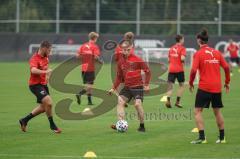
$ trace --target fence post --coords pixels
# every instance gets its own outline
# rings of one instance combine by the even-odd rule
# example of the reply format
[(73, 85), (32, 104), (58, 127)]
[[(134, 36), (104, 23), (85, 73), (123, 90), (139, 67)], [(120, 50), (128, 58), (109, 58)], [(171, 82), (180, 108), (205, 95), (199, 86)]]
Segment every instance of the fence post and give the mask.
[(140, 28), (141, 30), (140, 25), (140, 0), (137, 0), (136, 9), (136, 33), (139, 37), (140, 33)]
[(222, 0), (219, 0), (217, 1), (218, 5), (218, 36), (221, 36), (222, 34)]
[(96, 0), (96, 32), (99, 33), (100, 31), (100, 0)]
[(177, 7), (177, 34), (181, 34), (181, 0), (178, 0)]
[(19, 33), (20, 29), (20, 0), (16, 0), (16, 33)]
[(56, 34), (59, 34), (60, 32), (60, 21), (59, 23), (60, 17), (60, 0), (56, 0)]

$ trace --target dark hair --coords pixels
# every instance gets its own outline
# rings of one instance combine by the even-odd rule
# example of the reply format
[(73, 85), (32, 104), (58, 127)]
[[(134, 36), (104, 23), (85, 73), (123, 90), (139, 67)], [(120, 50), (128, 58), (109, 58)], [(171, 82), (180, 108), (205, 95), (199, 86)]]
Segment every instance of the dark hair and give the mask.
[(50, 42), (46, 41), (42, 41), (40, 45), (40, 48), (50, 48), (52, 45), (51, 46)]
[(208, 37), (208, 32), (206, 28), (203, 28), (201, 32), (197, 34), (197, 39), (200, 39), (202, 44), (206, 44), (208, 41), (209, 35)]
[(176, 35), (175, 39), (176, 41), (177, 42), (181, 42), (179, 41), (183, 39), (183, 35), (178, 35), (180, 34)]

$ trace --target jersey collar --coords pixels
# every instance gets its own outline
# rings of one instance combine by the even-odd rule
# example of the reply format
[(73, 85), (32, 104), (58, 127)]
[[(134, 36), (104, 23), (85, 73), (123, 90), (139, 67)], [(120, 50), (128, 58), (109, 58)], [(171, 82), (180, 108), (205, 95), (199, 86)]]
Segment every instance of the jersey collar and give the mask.
[(209, 46), (206, 44), (202, 45), (201, 48), (204, 48)]

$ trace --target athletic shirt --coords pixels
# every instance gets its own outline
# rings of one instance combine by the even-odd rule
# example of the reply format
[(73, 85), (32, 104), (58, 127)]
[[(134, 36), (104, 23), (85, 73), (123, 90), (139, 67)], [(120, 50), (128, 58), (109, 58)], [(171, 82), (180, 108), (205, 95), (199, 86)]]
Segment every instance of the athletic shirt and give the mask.
[(192, 85), (196, 74), (196, 71), (199, 70), (200, 77), (199, 84), (199, 89), (209, 92), (214, 93), (220, 93), (221, 91), (221, 75), (220, 66), (224, 68), (225, 72), (225, 82), (227, 85), (230, 81), (230, 76), (229, 67), (227, 63), (220, 52), (219, 51), (212, 48), (207, 45), (204, 45), (194, 54), (192, 67), (190, 75), (190, 85)]
[(239, 48), (236, 44), (232, 43), (228, 45), (227, 50), (228, 51), (229, 51), (231, 59), (232, 58), (238, 58), (238, 52)]
[[(150, 70), (146, 63), (139, 57), (133, 54), (131, 54), (127, 57), (121, 56), (120, 57), (117, 64), (117, 74), (113, 87), (115, 90), (119, 85), (120, 83), (124, 83), (125, 86), (131, 88), (139, 86), (148, 85), (151, 77)], [(144, 82), (141, 74), (141, 70), (145, 72), (145, 80)]]
[(186, 51), (185, 47), (180, 44), (176, 44), (170, 48), (168, 56), (169, 60), (169, 71), (170, 73), (174, 73), (183, 72), (184, 70), (184, 65), (181, 60), (181, 55), (186, 56)]
[[(49, 62), (48, 57), (44, 57), (37, 53), (35, 53), (31, 58), (29, 61), (30, 69), (30, 73), (31, 71), (31, 69), (34, 67), (40, 70), (47, 70), (48, 68), (48, 64)], [(30, 75), (29, 84), (30, 85), (40, 84), (45, 85), (47, 84), (46, 75), (45, 73), (39, 74), (35, 74), (31, 73)]]
[(80, 55), (82, 62), (82, 67), (81, 67), (83, 72), (94, 72), (95, 70), (95, 56), (100, 56), (100, 52), (99, 47), (92, 41), (88, 41), (90, 42), (85, 43), (79, 48), (78, 53)]

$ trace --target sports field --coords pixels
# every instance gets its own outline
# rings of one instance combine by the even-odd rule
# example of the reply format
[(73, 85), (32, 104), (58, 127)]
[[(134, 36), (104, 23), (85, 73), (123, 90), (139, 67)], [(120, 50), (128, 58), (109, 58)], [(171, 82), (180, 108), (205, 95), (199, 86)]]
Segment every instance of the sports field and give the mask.
[[(63, 134), (54, 134), (50, 131), (48, 121), (44, 114), (30, 121), (28, 127), (28, 132), (24, 133), (20, 131), (18, 122), (19, 118), (24, 116), (32, 110), (36, 104), (35, 98), (30, 92), (28, 88), (29, 68), (27, 63), (0, 63), (0, 92), (1, 90), (0, 99), (0, 158), (12, 159), (61, 158), (71, 159), (74, 158), (82, 158), (85, 152), (89, 151), (93, 151), (97, 154), (98, 158), (140, 159), (147, 158), (151, 159), (164, 158), (240, 158), (240, 124), (238, 123), (240, 120), (240, 107), (239, 102), (240, 86), (239, 82), (240, 78), (240, 73), (235, 69), (231, 81), (231, 89), (230, 94), (223, 93), (223, 100), (225, 107), (222, 112), (225, 118), (225, 127), (227, 144), (216, 145), (215, 142), (218, 136), (218, 132), (212, 110), (205, 110), (204, 115), (208, 144), (198, 145), (191, 145), (190, 141), (198, 137), (198, 133), (191, 133), (191, 129), (195, 127), (193, 116), (193, 107), (195, 94), (190, 94), (187, 88), (182, 99), (183, 109), (174, 108), (170, 109), (165, 108), (164, 103), (159, 102), (161, 95), (149, 97), (145, 98), (144, 103), (145, 112), (149, 114), (153, 113), (169, 115), (170, 117), (153, 118), (146, 121), (147, 133), (140, 133), (136, 131), (138, 127), (138, 121), (133, 118), (128, 118), (129, 130), (125, 133), (118, 133), (110, 129), (110, 125), (116, 121), (116, 114), (115, 109), (98, 117), (88, 120), (78, 121), (69, 121), (63, 120), (55, 115), (56, 122), (63, 131)], [(107, 90), (111, 87), (110, 72), (110, 68), (107, 63), (98, 75), (95, 87), (103, 90)], [(81, 84), (80, 72), (77, 67), (67, 77), (65, 83)], [(50, 92), (54, 102), (55, 103), (61, 99), (67, 97), (74, 99), (74, 95), (61, 93), (50, 88)], [(80, 107), (75, 101), (71, 106), (72, 111), (81, 111), (87, 107), (85, 99)], [(171, 115), (185, 114), (183, 118), (171, 118)], [(127, 112), (135, 112), (133, 106), (127, 107)], [(93, 102), (97, 105), (101, 100), (93, 98)], [(59, 64), (53, 64), (52, 68), (56, 67)], [(188, 81), (188, 73), (186, 77)]]

